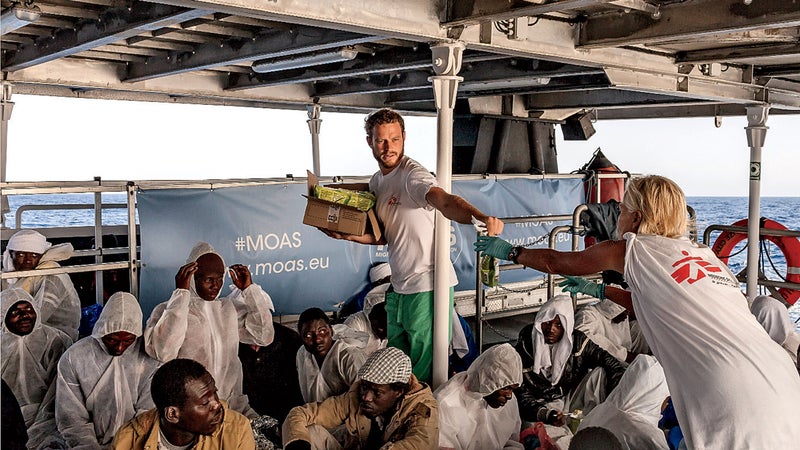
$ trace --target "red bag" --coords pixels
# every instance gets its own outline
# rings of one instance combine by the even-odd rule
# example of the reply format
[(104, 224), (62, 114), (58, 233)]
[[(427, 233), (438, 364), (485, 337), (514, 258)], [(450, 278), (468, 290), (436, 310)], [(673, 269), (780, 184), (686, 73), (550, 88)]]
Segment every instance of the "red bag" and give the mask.
[(559, 450), (547, 433), (543, 422), (537, 422), (532, 426), (527, 428), (520, 433), (520, 440), (525, 446), (525, 450), (534, 450), (538, 449), (543, 450)]

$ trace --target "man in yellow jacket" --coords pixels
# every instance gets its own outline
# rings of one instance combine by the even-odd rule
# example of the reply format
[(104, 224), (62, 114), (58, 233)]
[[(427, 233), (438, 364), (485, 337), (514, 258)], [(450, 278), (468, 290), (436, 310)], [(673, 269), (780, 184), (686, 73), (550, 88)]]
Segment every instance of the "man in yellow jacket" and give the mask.
[(418, 381), (411, 371), (411, 359), (397, 348), (390, 347), (376, 351), (367, 360), (358, 372), (358, 380), (346, 394), (330, 397), (321, 403), (310, 403), (292, 409), (283, 425), (283, 442), (285, 450), (316, 449), (367, 449), (396, 450), (405, 449), (426, 450), (438, 448), (438, 405), (427, 384)]
[(255, 449), (254, 435), (249, 420), (241, 414), (228, 408), (226, 403), (218, 398), (214, 379), (200, 363), (189, 359), (175, 359), (166, 363), (155, 372), (151, 385), (151, 394), (156, 407), (136, 417), (118, 431), (113, 443), (113, 448), (121, 450), (151, 450), (181, 448), (189, 448), (200, 450), (242, 449), (247, 450)]

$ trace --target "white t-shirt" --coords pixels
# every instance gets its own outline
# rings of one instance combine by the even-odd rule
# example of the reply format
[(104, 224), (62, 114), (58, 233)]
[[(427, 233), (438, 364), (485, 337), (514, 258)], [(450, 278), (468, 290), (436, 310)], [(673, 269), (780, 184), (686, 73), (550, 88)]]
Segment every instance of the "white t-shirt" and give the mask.
[(797, 448), (796, 419), (800, 410), (800, 378), (785, 351), (770, 338), (751, 313), (738, 282), (724, 263), (720, 262), (708, 247), (694, 244), (686, 238), (673, 239), (657, 236), (626, 233), (627, 246), (624, 275), (630, 286), (635, 310), (642, 330), (655, 355), (663, 367), (679, 421), (689, 449), (764, 449)]
[[(391, 283), (394, 290), (402, 294), (411, 294), (433, 290), (434, 268), (434, 229), (435, 209), (427, 203), (426, 196), (430, 188), (438, 185), (434, 176), (416, 161), (404, 156), (397, 166), (387, 176), (378, 171), (370, 180), (369, 188), (377, 197), (375, 210), (384, 227), (384, 234), (388, 244), (389, 262), (392, 270)], [(457, 282), (455, 271), (451, 263), (447, 268), (450, 273), (450, 286), (455, 286)]]

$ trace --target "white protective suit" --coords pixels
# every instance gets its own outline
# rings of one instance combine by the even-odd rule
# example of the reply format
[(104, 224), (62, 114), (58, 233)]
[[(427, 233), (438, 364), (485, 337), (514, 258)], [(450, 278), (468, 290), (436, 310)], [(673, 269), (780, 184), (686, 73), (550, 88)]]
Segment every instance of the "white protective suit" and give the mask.
[[(558, 295), (544, 303), (535, 317), (532, 330), (535, 353), (533, 359), (532, 371), (542, 375), (550, 381), (553, 386), (557, 384), (563, 373), (566, 364), (572, 352), (573, 343), (574, 315), (571, 298), (565, 295)], [(562, 339), (554, 344), (546, 344), (541, 327), (542, 323), (552, 321), (557, 315), (563, 327), (564, 333)]]
[[(389, 284), (385, 283), (374, 288), (368, 293), (365, 299), (363, 310), (355, 313), (349, 316), (344, 323), (349, 329), (359, 333), (351, 335), (365, 341), (363, 350), (367, 357), (378, 350), (386, 347), (387, 343), (387, 339), (381, 339), (374, 333), (369, 319), (369, 315), (374, 306), (385, 301), (385, 292), (388, 290)], [(351, 336), (347, 332), (338, 328), (338, 333), (344, 335)], [(382, 293), (384, 296), (370, 295), (374, 293)]]
[(628, 352), (632, 352), (632, 338), (629, 320), (626, 318), (614, 324), (611, 320), (627, 311), (623, 307), (607, 299), (597, 303), (585, 306), (577, 310), (575, 314), (575, 329), (582, 331), (591, 340), (622, 362), (626, 361)]
[(358, 371), (366, 360), (366, 356), (359, 343), (348, 339), (336, 339), (325, 357), (321, 367), (317, 363), (315, 356), (307, 351), (304, 346), (299, 348), (296, 357), (296, 364), (298, 372), (300, 389), (305, 402), (321, 402), (329, 397), (345, 393), (356, 380)]
[(0, 309), (3, 318), (2, 333), (2, 377), (14, 393), (22, 412), (29, 435), (28, 448), (37, 448), (59, 438), (55, 421), (54, 408), (56, 387), (55, 381), (59, 359), (72, 342), (68, 336), (59, 330), (43, 324), (37, 317), (33, 330), (25, 336), (16, 335), (7, 329), (5, 319), (12, 306), (21, 301), (29, 301), (38, 315), (38, 304), (26, 291), (16, 288), (3, 290)]
[(772, 341), (752, 314), (736, 278), (708, 247), (692, 243), (688, 238), (674, 238), (626, 233), (625, 277), (631, 289), (633, 304), (640, 326), (655, 356), (663, 367), (677, 416), (688, 447), (692, 449), (780, 449), (797, 448), (796, 419), (800, 413), (800, 377), (786, 352)]
[[(3, 280), (3, 289), (14, 287), (24, 289), (39, 302), (40, 320), (45, 324), (56, 328), (67, 334), (74, 342), (78, 337), (81, 315), (81, 306), (80, 299), (71, 280), (67, 274), (36, 276)], [(21, 230), (12, 236), (3, 255), (3, 272), (16, 272), (13, 261), (10, 255), (10, 250), (31, 252), (43, 255), (36, 269), (47, 269), (61, 267), (57, 262), (71, 258), (74, 250), (72, 244), (66, 243), (53, 246), (45, 240), (44, 236), (33, 230)]]
[[(176, 289), (168, 301), (157, 305), (147, 323), (144, 334), (146, 351), (152, 357), (162, 362), (167, 362), (176, 358), (185, 358), (197, 360), (210, 372), (215, 380), (219, 398), (226, 400), (231, 409), (241, 412), (250, 418), (257, 417), (257, 413), (250, 408), (247, 397), (242, 393), (242, 367), (237, 355), (240, 341), (260, 346), (266, 346), (273, 342), (274, 332), (271, 312), (274, 308), (271, 298), (260, 286), (254, 283), (242, 291), (232, 285), (232, 291), (227, 297), (206, 302), (197, 294), (192, 277), (189, 290)], [(216, 252), (209, 244), (200, 242), (192, 250), (187, 263), (196, 261), (202, 255)]]
[(767, 332), (772, 339), (786, 350), (796, 365), (798, 365), (798, 348), (800, 345), (800, 335), (795, 331), (795, 327), (789, 318), (787, 308), (779, 301), (771, 296), (763, 295), (755, 298), (750, 307), (751, 311)]
[(605, 400), (586, 415), (577, 430), (589, 427), (601, 427), (609, 430), (617, 437), (625, 449), (630, 450), (650, 449), (655, 450), (668, 450), (667, 442), (663, 431), (657, 427), (661, 414), (661, 407), (669, 394), (662, 367), (653, 356), (639, 354), (629, 366), (617, 386)]
[[(137, 415), (154, 407), (150, 391), (150, 382), (153, 374), (160, 364), (145, 353), (142, 338), (142, 311), (135, 297), (129, 293), (117, 292), (109, 298), (94, 327), (92, 336), (81, 339), (67, 350), (59, 362), (56, 398), (56, 419), (59, 430), (71, 449), (96, 450), (109, 448), (114, 436), (121, 426)], [(111, 356), (101, 337), (121, 331), (127, 332), (137, 336), (136, 341), (120, 356)]]
[(458, 450), (497, 450), (524, 449), (519, 440), (520, 429), (522, 424), (516, 398), (514, 396), (503, 406), (497, 409), (490, 407), (483, 397), (508, 386), (522, 384), (522, 364), (520, 356), (511, 345), (504, 343), (490, 348), (478, 357), (466, 372), (458, 373), (435, 391), (434, 395), (439, 403), (439, 448), (452, 448)]

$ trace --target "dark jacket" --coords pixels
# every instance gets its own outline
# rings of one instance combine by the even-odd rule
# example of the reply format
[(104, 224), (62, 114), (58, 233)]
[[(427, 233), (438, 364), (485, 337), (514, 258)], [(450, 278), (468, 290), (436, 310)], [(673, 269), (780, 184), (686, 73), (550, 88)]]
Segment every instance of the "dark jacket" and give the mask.
[(532, 371), (534, 350), (533, 345), (532, 330), (533, 324), (529, 324), (520, 331), (518, 341), (515, 347), (521, 357), (523, 365), (523, 382), (519, 388), (513, 391), (517, 398), (521, 415), (524, 420), (533, 422), (540, 421), (547, 421), (548, 409), (546, 403), (563, 397), (577, 386), (590, 370), (596, 367), (603, 367), (606, 372), (606, 392), (609, 393), (618, 383), (624, 372), (625, 368), (622, 363), (613, 356), (593, 342), (582, 332), (578, 330), (573, 330), (573, 351), (564, 367), (564, 371), (557, 384), (553, 386), (550, 381), (541, 375)]

